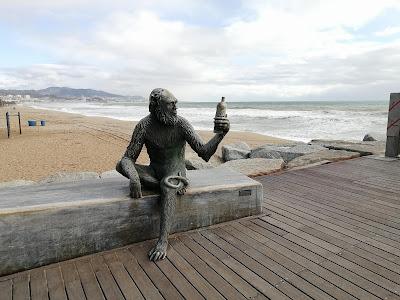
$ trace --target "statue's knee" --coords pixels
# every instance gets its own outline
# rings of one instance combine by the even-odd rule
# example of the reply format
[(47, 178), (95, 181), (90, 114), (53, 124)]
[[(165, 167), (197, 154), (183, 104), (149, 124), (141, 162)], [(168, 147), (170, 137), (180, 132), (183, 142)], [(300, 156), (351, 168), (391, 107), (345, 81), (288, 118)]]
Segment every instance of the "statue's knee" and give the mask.
[(118, 161), (115, 168), (117, 172), (121, 173), (122, 175), (122, 170), (121, 161)]
[(129, 178), (123, 169), (121, 163), (121, 161), (118, 161), (116, 165), (116, 171), (125, 177), (129, 179)]

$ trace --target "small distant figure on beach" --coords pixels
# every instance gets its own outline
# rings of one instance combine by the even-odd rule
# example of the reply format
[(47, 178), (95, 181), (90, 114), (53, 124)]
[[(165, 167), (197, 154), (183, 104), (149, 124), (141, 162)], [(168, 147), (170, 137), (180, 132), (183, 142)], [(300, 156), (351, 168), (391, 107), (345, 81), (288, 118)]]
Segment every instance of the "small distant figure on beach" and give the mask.
[[(160, 235), (155, 247), (150, 250), (149, 259), (155, 261), (166, 257), (168, 242), (168, 237), (173, 221), (177, 197), (184, 194), (189, 183), (186, 177), (185, 156), (186, 141), (196, 153), (207, 162), (215, 152), (219, 144), (230, 129), (230, 124), (228, 118), (220, 116), (214, 119), (214, 128), (217, 133), (205, 144), (187, 120), (177, 114), (177, 99), (167, 89), (157, 88), (151, 92), (149, 99), (149, 108), (150, 114), (138, 122), (135, 128), (129, 145), (121, 160), (116, 166), (116, 170), (130, 180), (130, 197), (135, 198), (142, 198), (141, 186), (160, 192), (161, 201), (160, 222)], [(142, 149), (145, 144), (150, 160), (150, 166), (135, 164)]]

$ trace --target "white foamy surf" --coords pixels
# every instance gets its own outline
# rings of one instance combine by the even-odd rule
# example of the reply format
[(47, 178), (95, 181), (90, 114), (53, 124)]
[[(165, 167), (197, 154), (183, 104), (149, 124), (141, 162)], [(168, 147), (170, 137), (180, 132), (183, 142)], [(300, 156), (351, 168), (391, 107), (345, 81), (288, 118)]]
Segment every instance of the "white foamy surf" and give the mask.
[[(237, 131), (249, 131), (275, 137), (307, 142), (313, 139), (328, 139), (361, 140), (365, 134), (369, 133), (376, 138), (381, 140), (385, 139), (387, 118), (387, 103), (381, 101), (359, 102), (346, 102), (342, 101), (332, 102), (234, 102), (228, 102), (228, 114), (231, 124), (231, 129)], [(101, 103), (69, 102), (41, 102), (28, 104), (33, 107), (80, 114), (88, 116), (100, 116), (129, 121), (137, 121), (148, 114), (148, 105), (144, 103), (123, 103), (119, 102)], [(197, 102), (178, 102), (178, 114), (188, 119), (196, 129), (213, 130), (213, 119), (217, 102), (213, 103)]]

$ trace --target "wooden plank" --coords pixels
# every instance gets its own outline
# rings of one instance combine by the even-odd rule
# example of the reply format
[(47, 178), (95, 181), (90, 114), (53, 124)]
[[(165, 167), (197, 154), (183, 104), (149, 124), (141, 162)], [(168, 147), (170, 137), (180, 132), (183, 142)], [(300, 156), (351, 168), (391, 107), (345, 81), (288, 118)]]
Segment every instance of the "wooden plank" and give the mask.
[[(372, 272), (338, 256), (337, 254), (326, 257), (328, 259), (321, 263), (322, 266), (326, 266), (327, 269), (332, 270), (338, 270), (336, 274), (346, 274), (345, 278), (350, 280), (354, 283), (363, 288), (367, 291), (379, 297), (385, 297), (398, 290), (400, 290), (400, 286)], [(318, 238), (322, 238), (324, 237), (315, 230), (316, 234), (318, 234)], [(368, 277), (372, 281), (367, 280)], [(286, 229), (288, 230), (288, 226)]]
[(371, 186), (367, 187), (363, 184), (359, 184), (354, 181), (349, 181), (349, 180), (339, 176), (324, 172), (320, 169), (314, 169), (312, 170), (305, 170), (302, 175), (306, 177), (311, 179), (309, 180), (314, 180), (314, 178), (318, 178), (319, 181), (329, 184), (335, 184), (335, 186), (339, 186), (338, 185), (347, 191), (351, 192), (355, 192), (364, 195), (372, 197), (380, 197), (385, 200), (384, 203), (389, 204), (396, 203), (393, 193), (387, 193), (386, 191), (382, 191), (382, 189), (377, 189)]
[(294, 226), (291, 225), (294, 223), (287, 220), (289, 224), (278, 219), (269, 216), (267, 217), (263, 217), (262, 219), (269, 223), (270, 223), (276, 226), (280, 226), (286, 230), (308, 241), (320, 246), (321, 247), (333, 253), (338, 253), (342, 251), (342, 248), (339, 247), (331, 243), (325, 241), (320, 238), (307, 233), (299, 229), (299, 228), (304, 227), (304, 225), (300, 225), (298, 224)]
[(286, 183), (285, 184), (279, 183), (283, 187), (275, 186), (275, 189), (285, 190), (298, 196), (303, 197), (306, 195), (307, 199), (312, 199), (312, 200), (326, 205), (335, 207), (355, 215), (369, 219), (374, 221), (400, 230), (400, 224), (393, 221), (389, 216), (378, 213), (380, 212), (375, 212), (369, 208), (363, 207), (362, 205), (358, 205), (358, 203), (351, 204), (344, 202), (337, 197), (324, 195), (318, 191), (299, 185), (295, 183), (291, 182), (290, 184)]
[[(237, 223), (231, 224), (234, 228), (245, 233), (255, 239), (264, 244), (268, 244), (271, 240), (278, 243), (278, 244), (290, 249), (303, 256), (307, 257), (314, 262), (319, 263), (323, 261), (325, 255), (332, 255), (332, 252), (310, 242), (300, 238), (290, 233), (282, 237), (276, 235), (272, 232), (268, 231), (264, 226), (266, 222), (260, 219), (253, 219), (255, 220), (243, 221)], [(299, 242), (293, 240), (292, 237), (296, 237), (299, 241)], [(246, 230), (251, 228), (251, 231)]]
[(95, 255), (91, 256), (90, 262), (92, 266), (94, 272), (102, 290), (106, 299), (124, 300), (124, 298), (110, 271), (105, 263), (104, 259), (100, 253)]
[[(272, 271), (274, 268), (269, 268), (259, 260), (265, 260), (263, 255), (256, 256), (259, 254), (255, 251), (250, 251), (253, 249), (244, 243), (241, 244), (241, 249), (238, 248), (239, 241), (234, 240), (235, 246), (229, 243), (231, 240), (229, 234), (221, 228), (217, 228), (211, 230), (203, 231), (202, 235), (207, 237), (211, 241), (241, 263), (279, 290), (287, 296), (293, 299), (311, 299), (309, 296), (300, 290), (293, 286), (288, 278), (289, 272), (285, 272), (285, 275), (281, 276), (277, 275), (277, 270)], [(289, 282), (288, 284), (282, 285), (283, 282)]]
[(22, 273), (21, 275), (17, 275), (17, 276), (13, 278), (13, 299), (18, 300), (29, 299), (30, 297), (29, 277), (29, 273)]
[(366, 261), (373, 262), (381, 267), (394, 272), (400, 275), (400, 265), (392, 262), (391, 261), (374, 254), (363, 249), (362, 249), (358, 246), (362, 244), (362, 243), (359, 244), (353, 247), (349, 248), (344, 251), (343, 252), (344, 256), (347, 252), (349, 252), (356, 255), (356, 256), (366, 260)]
[(190, 235), (195, 241), (202, 245), (211, 252), (221, 261), (233, 271), (239, 275), (259, 291), (269, 298), (278, 299), (288, 299), (288, 297), (274, 287), (261, 277), (222, 250), (210, 241), (198, 233), (195, 233)]
[(63, 262), (65, 263), (60, 263), (60, 266), (68, 298), (71, 299), (84, 300), (86, 299), (80, 279), (74, 263), (72, 262)]
[(284, 205), (280, 205), (277, 201), (270, 202), (270, 209), (278, 214), (276, 215), (270, 216), (281, 220), (280, 215), (289, 217), (289, 218), (313, 229), (316, 229), (340, 240), (344, 241), (349, 244), (356, 244), (363, 241), (381, 249), (397, 255), (400, 254), (400, 243), (377, 235), (356, 227), (351, 227), (348, 229), (346, 224), (339, 224), (343, 226), (336, 225), (334, 219), (332, 223), (327, 221), (328, 217), (324, 218), (323, 216), (320, 218), (311, 214), (302, 212), (297, 208), (289, 207)]
[(374, 234), (374, 236), (383, 236), (389, 239), (400, 242), (400, 230), (392, 228), (388, 231), (381, 227), (377, 226), (379, 223), (372, 222), (364, 218), (358, 217), (339, 210), (334, 208), (328, 207), (322, 204), (310, 201), (310, 200), (287, 193), (275, 193), (273, 195), (269, 194), (267, 202), (272, 201), (276, 204), (278, 202), (284, 205), (300, 211), (325, 220), (335, 224), (339, 224), (343, 227), (350, 229), (363, 229)]
[(142, 244), (136, 244), (129, 248), (129, 250), (131, 253), (137, 260), (139, 264), (160, 292), (165, 299), (183, 299), (182, 295), (178, 291), (172, 283), (168, 279), (165, 275), (157, 266), (154, 262), (150, 261), (147, 255), (148, 250), (150, 244), (148, 243), (144, 245)]
[(191, 299), (205, 299), (192, 285), (174, 266), (169, 259), (165, 259), (156, 263), (157, 265), (182, 295), (186, 299), (190, 298)]
[(185, 299), (197, 299), (199, 300), (204, 298), (192, 285), (175, 267), (168, 258), (166, 259), (155, 262), (157, 266), (171, 282), (179, 292)]
[(5, 281), (0, 281), (0, 300), (12, 300), (12, 291), (13, 289), (12, 284), (12, 280), (3, 280)]
[[(370, 244), (379, 248), (384, 248), (384, 250), (388, 250), (386, 246), (383, 244), (376, 242), (372, 242), (374, 243), (370, 242), (375, 239), (379, 239), (381, 241), (390, 242), (391, 244), (390, 240), (386, 239), (382, 238), (384, 237), (376, 238), (375, 235), (373, 239), (369, 239), (367, 238), (368, 241), (366, 241)], [(379, 255), (381, 254), (376, 252), (380, 249), (376, 249), (375, 247), (371, 247), (370, 246), (369, 251), (375, 254)], [(398, 259), (396, 255), (394, 257), (392, 253), (385, 252), (389, 257), (393, 256), (393, 261), (397, 261)], [(360, 240), (364, 240), (363, 236), (359, 235), (358, 235), (360, 238)], [(322, 221), (318, 223), (321, 223), (328, 224), (324, 222), (326, 221)], [(387, 259), (386, 255), (382, 256), (386, 259)], [(340, 243), (339, 241), (337, 245), (341, 244)], [(391, 246), (389, 249), (393, 249)], [(352, 233), (348, 234), (350, 235), (351, 234), (352, 236)], [(309, 229), (307, 230), (311, 230), (313, 229)], [(394, 245), (393, 242), (392, 245)]]
[[(279, 252), (287, 257), (292, 259), (305, 268), (309, 270), (332, 283), (353, 296), (361, 299), (365, 299), (369, 298), (373, 299), (377, 299), (379, 298), (373, 295), (351, 282), (340, 276), (341, 270), (339, 267), (328, 269), (322, 267), (317, 263), (309, 259), (313, 256), (311, 255), (302, 256), (294, 252), (292, 248), (286, 248), (281, 245), (273, 240), (266, 237), (265, 243), (268, 243), (268, 246)], [(320, 261), (325, 261), (325, 259), (320, 259)], [(311, 254), (313, 252), (307, 251)]]
[(49, 298), (51, 299), (58, 300), (67, 300), (67, 297), (63, 280), (59, 265), (55, 263), (51, 268), (45, 269), (45, 272), (47, 280), (49, 294)]
[(135, 299), (144, 299), (142, 295), (139, 290), (122, 263), (118, 259), (114, 252), (108, 252), (103, 255), (106, 262), (112, 274), (124, 296), (126, 300)]
[[(305, 226), (314, 227), (314, 225), (310, 225), (309, 220), (313, 217), (319, 217), (321, 218), (314, 222), (317, 224), (319, 230), (329, 234), (349, 244), (356, 244), (363, 240), (363, 236), (368, 237), (380, 242), (385, 243), (385, 242), (392, 246), (396, 245), (396, 241), (386, 237), (378, 236), (379, 232), (383, 232), (379, 229), (372, 227), (372, 231), (366, 230), (362, 227), (371, 225), (362, 224), (359, 228), (356, 220), (350, 223), (351, 224), (342, 221), (340, 216), (324, 214), (322, 214), (317, 211), (309, 210), (298, 205), (290, 203), (286, 200), (282, 201), (283, 205), (281, 203), (274, 200), (273, 205), (270, 202), (271, 208), (275, 207), (275, 212), (281, 215), (294, 216), (294, 219), (303, 218), (309, 221), (303, 222)], [(354, 239), (352, 233), (353, 231), (355, 235), (359, 233), (358, 239)], [(384, 232), (389, 236), (393, 235), (392, 233)], [(336, 245), (342, 247), (338, 244)]]
[[(231, 223), (236, 236), (241, 238), (240, 232), (248, 236), (258, 242), (253, 242), (252, 244), (257, 245), (257, 249), (262, 249), (263, 247), (259, 243), (263, 244), (266, 252), (278, 262), (283, 265), (292, 270), (295, 271), (292, 266), (293, 264), (297, 264), (297, 260), (292, 261), (293, 257), (297, 258), (285, 249), (285, 248), (289, 249), (295, 253), (301, 255), (300, 257), (313, 258), (310, 262), (306, 260), (302, 260), (301, 268), (297, 273), (298, 275), (308, 281), (312, 284), (335, 298), (344, 299), (354, 299), (356, 298), (347, 293), (335, 285), (328, 281), (330, 277), (314, 276), (304, 277), (304, 274), (309, 274), (303, 270), (309, 268), (313, 268), (314, 263), (320, 264), (319, 263), (325, 260), (325, 259), (302, 247), (271, 232), (272, 236), (269, 238), (265, 238), (269, 235), (265, 229), (250, 222), (248, 222), (245, 227), (239, 223)], [(263, 235), (258, 232), (259, 230), (265, 235)], [(274, 252), (279, 254), (274, 256)]]
[(47, 300), (48, 298), (48, 294), (47, 281), (44, 268), (40, 268), (30, 271), (30, 287), (31, 299), (34, 300)]
[(227, 299), (235, 299), (242, 300), (247, 299), (240, 293), (221, 276), (203, 261), (191, 250), (179, 240), (175, 238), (170, 239), (170, 244), (173, 250), (183, 258), (205, 279), (204, 287), (199, 283), (196, 287), (203, 295), (207, 299), (217, 299), (219, 298), (218, 294), (220, 293)]
[(282, 190), (276, 190), (272, 193), (270, 193), (269, 200), (272, 196), (286, 201), (291, 200), (295, 202), (297, 206), (310, 207), (321, 212), (325, 212), (330, 215), (347, 218), (349, 220), (353, 220), (357, 221), (357, 224), (362, 223), (381, 230), (380, 235), (383, 232), (388, 232), (392, 235), (388, 236), (392, 239), (395, 239), (392, 237), (400, 236), (400, 230), (380, 223), (381, 219), (373, 220), (376, 218), (371, 218), (371, 216), (359, 214), (354, 214), (354, 212), (350, 212), (339, 205), (332, 204), (331, 202), (326, 202), (316, 196), (310, 194), (301, 196), (297, 193), (289, 192)]
[[(307, 295), (315, 299), (335, 299), (297, 275), (297, 273), (301, 273), (304, 269), (303, 267), (288, 269), (286, 268), (288, 264), (287, 262), (283, 265), (281, 265), (268, 256), (276, 257), (270, 254), (269, 248), (246, 235), (239, 232), (230, 226), (226, 226), (219, 228), (217, 234), (222, 238), (234, 245), (248, 255), (283, 278), (283, 280), (289, 283)], [(225, 231), (225, 234), (221, 235), (218, 232)], [(252, 246), (247, 249), (246, 245)], [(295, 297), (298, 299), (299, 295)], [(288, 262), (289, 259), (285, 258)]]
[(173, 264), (180, 272), (181, 274), (185, 276), (188, 281), (202, 294), (205, 299), (218, 299), (222, 300), (225, 299), (218, 291), (197, 272), (196, 269), (191, 266), (172, 246), (170, 240), (170, 245), (168, 254), (168, 258)]
[[(319, 190), (324, 186), (328, 186), (331, 190), (339, 195), (344, 196), (348, 196), (358, 200), (362, 200), (362, 202), (367, 204), (372, 205), (384, 210), (387, 209), (388, 203), (375, 198), (378, 196), (384, 198), (385, 194), (384, 191), (387, 192), (388, 190), (383, 188), (382, 187), (383, 191), (379, 191), (378, 195), (372, 195), (368, 192), (369, 186), (374, 186), (372, 182), (364, 181), (352, 181), (351, 184), (363, 183), (365, 186), (357, 189), (353, 187), (351, 188), (346, 186), (344, 183), (335, 181), (328, 181), (316, 176), (302, 174), (297, 176), (302, 178), (300, 179), (294, 178), (294, 180), (301, 182), (307, 181), (311, 181), (313, 185), (312, 186)], [(399, 211), (399, 205), (394, 204), (390, 205), (395, 211)], [(397, 193), (398, 191), (392, 192)]]
[(331, 199), (334, 201), (339, 202), (343, 205), (348, 206), (357, 205), (357, 208), (369, 210), (374, 209), (370, 213), (377, 216), (399, 223), (400, 219), (396, 213), (389, 210), (376, 203), (371, 202), (369, 198), (364, 195), (360, 195), (353, 193), (345, 191), (339, 187), (335, 187), (332, 185), (328, 185), (325, 183), (318, 183), (317, 180), (312, 181), (304, 179), (303, 176), (296, 176), (298, 177), (292, 176), (286, 178), (286, 185), (289, 183), (296, 185), (296, 187), (309, 192), (317, 192), (319, 196), (322, 196), (327, 199)]
[[(355, 239), (348, 235), (342, 233), (341, 230), (330, 229), (336, 225), (330, 223), (326, 223), (329, 224), (324, 226), (320, 225), (325, 221), (318, 218), (308, 214), (286, 206), (280, 204), (276, 202), (271, 202), (269, 206), (274, 213), (269, 216), (270, 217), (286, 223), (303, 231), (308, 232), (304, 228), (310, 227), (315, 229), (334, 238), (342, 241), (348, 244), (353, 245), (359, 243), (360, 241)], [(333, 243), (328, 241), (330, 243), (342, 247), (342, 245)]]
[(135, 257), (128, 250), (124, 249), (122, 250), (117, 250), (115, 253), (117, 257), (123, 264), (126, 269), (136, 284), (145, 299), (149, 299), (162, 300), (163, 298), (158, 290), (150, 279), (147, 275), (139, 265)]
[(87, 299), (95, 299), (104, 300), (103, 292), (102, 292), (93, 270), (88, 259), (79, 259), (74, 262), (76, 266), (81, 283), (85, 293)]
[[(210, 267), (218, 274), (222, 277), (234, 287), (242, 294), (247, 298), (262, 298), (263, 294), (257, 291), (254, 287), (233, 271), (224, 264), (216, 257), (212, 254), (200, 244), (196, 242), (190, 236), (186, 235), (179, 235), (179, 240), (205, 262)], [(265, 295), (263, 299), (267, 299)]]

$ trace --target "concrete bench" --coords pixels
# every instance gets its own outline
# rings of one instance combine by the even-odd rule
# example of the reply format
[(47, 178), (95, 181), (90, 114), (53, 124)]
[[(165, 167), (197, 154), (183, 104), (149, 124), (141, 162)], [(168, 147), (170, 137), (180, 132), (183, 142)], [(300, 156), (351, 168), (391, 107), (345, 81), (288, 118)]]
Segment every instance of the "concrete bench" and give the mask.
[[(67, 183), (35, 185), (3, 189), (0, 190), (0, 275), (3, 275), (114, 248), (157, 237), (159, 232), (159, 212), (158, 195), (148, 193), (141, 199), (129, 199), (128, 180), (122, 177), (110, 178)], [(263, 197), (261, 184), (245, 176), (226, 168), (218, 168), (187, 172), (191, 184), (186, 194), (178, 198), (175, 220), (173, 232), (184, 231), (261, 213)]]

